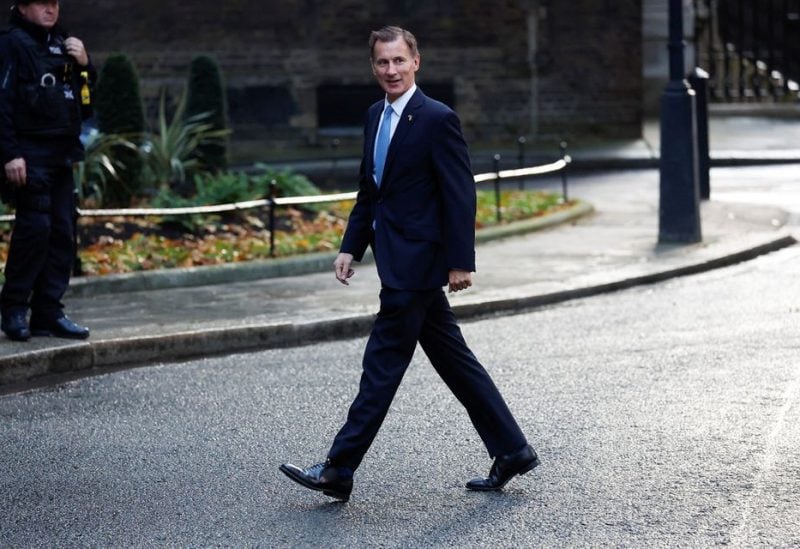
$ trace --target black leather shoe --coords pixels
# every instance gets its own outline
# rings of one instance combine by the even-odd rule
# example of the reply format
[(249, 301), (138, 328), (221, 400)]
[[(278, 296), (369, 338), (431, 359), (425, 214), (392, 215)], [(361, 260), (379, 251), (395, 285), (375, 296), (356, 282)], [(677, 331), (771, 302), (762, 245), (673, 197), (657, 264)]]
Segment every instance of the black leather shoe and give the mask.
[(333, 466), (326, 461), (304, 469), (288, 463), (281, 465), (279, 469), (291, 479), (303, 486), (312, 490), (321, 491), (326, 495), (344, 501), (348, 501), (353, 487), (352, 472), (348, 475), (346, 469)]
[(8, 338), (14, 341), (27, 341), (31, 336), (31, 332), (26, 317), (26, 311), (8, 311), (2, 313), (1, 328)]
[(48, 336), (72, 339), (87, 339), (91, 333), (88, 328), (78, 325), (66, 316), (47, 321), (32, 316), (30, 328), (33, 336)]
[(479, 478), (471, 480), (466, 484), (466, 488), (470, 490), (481, 491), (496, 491), (501, 490), (510, 479), (517, 475), (522, 475), (530, 471), (540, 464), (537, 454), (529, 445), (527, 445), (516, 452), (502, 456), (498, 456), (495, 460), (490, 470), (488, 478)]

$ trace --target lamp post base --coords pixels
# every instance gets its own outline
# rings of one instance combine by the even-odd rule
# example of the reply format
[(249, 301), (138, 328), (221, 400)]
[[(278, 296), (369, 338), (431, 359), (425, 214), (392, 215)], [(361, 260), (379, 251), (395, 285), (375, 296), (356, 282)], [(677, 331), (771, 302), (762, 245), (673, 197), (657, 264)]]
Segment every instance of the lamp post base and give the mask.
[(695, 112), (695, 95), (685, 81), (670, 81), (662, 96), (661, 125), (660, 194), (659, 217), (659, 242), (675, 242), (694, 243), (702, 240), (699, 203), (697, 151), (697, 136)]

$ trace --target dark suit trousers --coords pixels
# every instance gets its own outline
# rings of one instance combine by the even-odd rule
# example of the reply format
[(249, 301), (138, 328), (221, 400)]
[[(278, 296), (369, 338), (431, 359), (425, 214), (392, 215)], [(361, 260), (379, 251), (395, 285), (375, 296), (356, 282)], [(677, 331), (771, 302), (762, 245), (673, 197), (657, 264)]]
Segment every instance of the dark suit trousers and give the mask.
[(335, 438), (328, 457), (334, 465), (356, 469), (376, 436), (419, 342), (437, 372), (460, 402), (464, 405), (472, 422), (492, 457), (513, 452), (528, 443), (491, 378), (467, 346), (443, 290), (409, 291), (383, 288), (380, 295), (380, 308), (365, 350), (362, 375), (358, 394), (350, 408), (346, 422)]

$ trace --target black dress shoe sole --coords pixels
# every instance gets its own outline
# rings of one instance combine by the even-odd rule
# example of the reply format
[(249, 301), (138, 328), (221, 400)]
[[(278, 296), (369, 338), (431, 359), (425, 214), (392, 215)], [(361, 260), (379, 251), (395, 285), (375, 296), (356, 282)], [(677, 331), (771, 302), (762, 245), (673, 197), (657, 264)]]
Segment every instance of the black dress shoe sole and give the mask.
[(54, 332), (50, 330), (44, 329), (31, 329), (31, 335), (39, 337), (54, 337), (68, 339), (79, 340), (83, 340), (88, 339), (90, 335), (89, 333), (83, 334), (75, 334), (64, 332)]
[(325, 495), (345, 502), (349, 500), (350, 494), (322, 488), (316, 485), (310, 483), (303, 477), (299, 475), (294, 471), (282, 465), (278, 469), (292, 480), (304, 487), (316, 491), (320, 491)]
[(24, 342), (29, 340), (31, 336), (31, 334), (23, 334), (25, 335), (15, 334), (4, 331), (4, 333), (10, 340), (20, 342)]
[(473, 491), (501, 491), (508, 482), (515, 476), (521, 476), (531, 471), (539, 465), (540, 465), (540, 460), (536, 456), (533, 461), (525, 465), (518, 471), (509, 476), (503, 483), (495, 486), (488, 486), (478, 485), (470, 487), (468, 484), (466, 489)]

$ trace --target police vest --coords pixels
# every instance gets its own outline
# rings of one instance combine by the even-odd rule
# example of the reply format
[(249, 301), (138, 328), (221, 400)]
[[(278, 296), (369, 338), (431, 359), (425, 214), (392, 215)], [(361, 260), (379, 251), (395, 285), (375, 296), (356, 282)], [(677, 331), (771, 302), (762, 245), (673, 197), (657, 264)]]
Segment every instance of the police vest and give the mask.
[(72, 57), (66, 54), (63, 44), (59, 41), (44, 45), (36, 41), (25, 31), (13, 26), (8, 32), (21, 49), (17, 74), (17, 95), (18, 99), (14, 114), (14, 127), (20, 135), (36, 137), (61, 136), (79, 136), (81, 129), (81, 105), (78, 97), (80, 86), (79, 75), (75, 74), (77, 68)]

